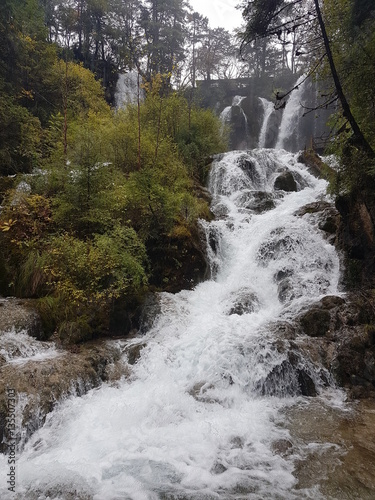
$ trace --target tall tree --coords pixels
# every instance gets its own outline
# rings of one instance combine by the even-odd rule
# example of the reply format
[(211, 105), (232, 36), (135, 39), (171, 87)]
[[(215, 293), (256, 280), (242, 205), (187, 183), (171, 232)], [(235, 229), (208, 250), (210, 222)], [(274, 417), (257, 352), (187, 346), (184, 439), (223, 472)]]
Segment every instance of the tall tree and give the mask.
[(325, 24), (318, 0), (309, 1), (297, 0), (250, 0), (243, 3), (243, 16), (247, 22), (246, 28), (243, 37), (243, 45), (259, 38), (274, 37), (281, 39), (283, 32), (291, 33), (298, 29), (308, 29), (315, 32), (318, 25), (320, 40), (324, 47), (326, 56), (329, 62), (329, 66), (338, 98), (343, 110), (344, 115), (348, 121), (352, 130), (355, 142), (369, 155), (374, 156), (374, 152), (362, 132), (353, 114), (350, 106), (342, 87), (341, 81), (335, 65), (330, 42), (328, 36)]
[(166, 75), (167, 84), (169, 84), (172, 74), (176, 70), (178, 65), (185, 58), (184, 49), (184, 44), (186, 35), (185, 26), (184, 28), (187, 11), (183, 0), (146, 0), (145, 4), (142, 8), (142, 16), (140, 22), (146, 38), (145, 53), (147, 59), (146, 76), (147, 80), (151, 81), (153, 75), (160, 73)]
[(203, 76), (205, 80), (210, 81), (212, 76), (221, 77), (225, 77), (226, 70), (230, 64), (230, 59), (235, 56), (236, 52), (230, 33), (223, 28), (218, 28), (212, 29), (208, 28), (207, 32), (203, 38), (201, 47), (197, 51), (197, 71)]
[(189, 47), (191, 51), (191, 60), (189, 65), (189, 69), (191, 84), (193, 88), (195, 88), (197, 69), (197, 52), (199, 48), (202, 44), (203, 39), (208, 31), (208, 18), (203, 16), (197, 12), (193, 12), (192, 14), (188, 14), (187, 18), (188, 26), (188, 37)]

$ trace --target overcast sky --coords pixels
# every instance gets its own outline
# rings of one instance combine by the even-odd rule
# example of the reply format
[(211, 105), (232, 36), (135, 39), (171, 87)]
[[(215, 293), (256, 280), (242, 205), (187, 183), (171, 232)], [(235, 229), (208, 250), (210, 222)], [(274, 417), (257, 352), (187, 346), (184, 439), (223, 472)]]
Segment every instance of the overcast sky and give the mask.
[(240, 2), (240, 0), (190, 0), (190, 3), (194, 10), (207, 17), (208, 17), (211, 28), (222, 27), (229, 31), (239, 27), (242, 23), (241, 11), (235, 8)]

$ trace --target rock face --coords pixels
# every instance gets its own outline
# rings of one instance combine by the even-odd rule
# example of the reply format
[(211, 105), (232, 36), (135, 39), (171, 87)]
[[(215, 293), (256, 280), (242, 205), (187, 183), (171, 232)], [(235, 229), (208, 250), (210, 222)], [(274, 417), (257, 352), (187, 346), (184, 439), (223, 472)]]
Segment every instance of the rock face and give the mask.
[(375, 203), (373, 194), (375, 189), (371, 185), (362, 190), (354, 192), (349, 195), (343, 195), (338, 197), (336, 201), (336, 206), (341, 216), (341, 219), (338, 232), (338, 238), (339, 248), (346, 254), (346, 272), (345, 279), (347, 288), (372, 288), (375, 284)]
[(349, 395), (354, 398), (361, 397), (375, 396), (375, 329), (367, 323), (369, 317), (363, 314), (364, 302), (368, 302), (369, 298), (360, 297), (355, 294), (350, 294), (345, 298), (328, 296), (300, 315), (297, 321), (297, 329), (300, 335), (307, 337), (299, 339), (299, 346), (313, 358), (324, 366), (334, 377), (338, 384), (348, 389)]
[(41, 339), (43, 335), (40, 318), (33, 306), (34, 302), (28, 299), (4, 298), (0, 298), (0, 331), (5, 331), (12, 330), (16, 332), (26, 331), (29, 335)]
[(149, 281), (151, 285), (168, 292), (176, 293), (184, 289), (190, 289), (193, 287), (206, 276), (208, 269), (206, 257), (202, 243), (203, 238), (198, 227), (190, 230), (186, 234), (182, 233), (176, 236), (166, 237), (163, 241), (159, 239), (157, 242), (149, 241), (147, 249), (149, 257), (152, 264), (152, 274)]
[[(338, 384), (348, 389), (349, 396), (356, 398), (375, 397), (375, 301), (372, 290), (375, 283), (375, 240), (374, 236), (375, 202), (372, 195), (374, 186), (370, 184), (360, 193), (337, 197), (336, 208), (325, 202), (318, 202), (307, 205), (297, 212), (295, 216), (310, 217), (315, 221), (317, 228), (324, 232), (328, 241), (336, 246), (343, 257), (344, 280), (343, 284), (348, 293), (345, 300), (341, 297), (326, 297), (301, 314), (295, 325), (299, 347), (315, 361), (322, 364), (333, 376)], [(310, 173), (319, 177), (326, 177), (333, 173), (313, 152), (304, 152), (298, 159), (308, 166)]]

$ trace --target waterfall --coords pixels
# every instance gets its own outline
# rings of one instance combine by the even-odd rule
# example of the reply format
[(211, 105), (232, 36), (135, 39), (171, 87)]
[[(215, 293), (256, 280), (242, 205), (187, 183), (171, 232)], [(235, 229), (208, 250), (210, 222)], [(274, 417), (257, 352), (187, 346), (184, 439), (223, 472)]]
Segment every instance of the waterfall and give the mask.
[[(234, 124), (234, 131), (232, 131), (233, 135), (236, 139), (235, 145), (237, 149), (246, 149), (248, 146), (249, 132), (249, 128), (248, 119), (244, 111), (241, 106), (241, 103), (246, 97), (237, 95), (233, 97), (231, 105), (224, 108), (220, 115), (220, 119), (222, 124), (226, 124), (231, 123), (232, 127)], [(240, 144), (237, 143), (238, 137), (238, 125), (240, 124), (241, 133), (241, 137)], [(240, 117), (240, 122), (238, 122), (238, 117)]]
[(299, 149), (298, 140), (298, 128), (300, 119), (303, 113), (302, 102), (303, 95), (305, 88), (304, 82), (306, 81), (306, 76), (302, 75), (298, 80), (294, 89), (290, 95), (283, 113), (282, 119), (279, 130), (278, 141), (277, 139), (276, 149), (289, 149), (286, 145), (288, 141), (293, 140), (297, 143), (297, 147), (293, 148), (294, 150)]
[[(115, 98), (116, 108), (118, 109), (124, 107), (128, 104), (133, 104), (137, 103), (138, 95), (138, 73), (134, 71), (131, 71), (125, 74), (120, 74), (118, 80), (116, 87)], [(144, 93), (143, 89), (140, 89), (140, 97), (142, 101)]]
[(260, 148), (264, 148), (266, 145), (266, 139), (268, 124), (271, 115), (274, 109), (274, 103), (271, 102), (264, 98), (259, 97), (260, 102), (261, 101), (263, 108), (264, 112), (262, 125), (261, 128), (259, 137), (258, 146)]
[[(295, 212), (304, 205), (325, 197), (326, 182), (312, 177), (292, 153), (258, 149), (251, 152), (236, 151), (224, 154), (213, 164), (208, 185), (213, 196), (212, 209), (218, 218), (210, 222), (202, 222), (213, 276), (193, 289), (176, 294), (162, 293), (158, 294), (161, 310), (150, 330), (143, 335), (129, 340), (129, 344), (140, 347), (141, 355), (136, 364), (129, 364), (130, 375), (116, 386), (106, 385), (81, 397), (66, 400), (48, 416), (46, 423), (19, 452), (17, 471), (19, 498), (139, 500), (169, 499), (212, 500), (321, 498), (315, 489), (296, 489), (295, 462), (302, 459), (307, 450), (296, 441), (293, 453), (276, 453), (277, 444), (291, 439), (285, 420), (285, 409), (292, 404), (306, 404), (300, 382), (302, 372), (323, 398), (329, 374), (297, 350), (297, 346), (280, 333), (279, 323), (291, 321), (302, 307), (327, 294), (336, 294), (339, 280), (339, 261), (333, 246), (327, 243), (308, 217), (296, 217)], [(289, 193), (274, 191), (274, 180), (286, 169), (296, 178), (297, 191)], [(315, 443), (316, 454), (324, 449), (325, 443)], [(7, 492), (0, 483), (0, 498), (7, 498)], [(4, 471), (7, 457), (1, 456), (0, 463)]]
[(231, 118), (231, 116), (232, 106), (226, 106), (220, 114), (220, 121), (224, 124), (229, 122)]

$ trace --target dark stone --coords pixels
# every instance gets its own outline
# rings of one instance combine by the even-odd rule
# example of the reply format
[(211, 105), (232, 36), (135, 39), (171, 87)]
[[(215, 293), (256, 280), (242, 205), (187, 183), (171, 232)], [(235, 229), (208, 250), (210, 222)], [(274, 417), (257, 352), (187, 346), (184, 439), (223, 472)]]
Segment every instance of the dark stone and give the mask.
[(298, 157), (298, 161), (303, 164), (306, 165), (309, 172), (311, 174), (318, 178), (327, 178), (330, 176), (334, 176), (335, 174), (334, 170), (322, 161), (320, 157), (312, 149), (308, 149), (303, 151)]
[(279, 175), (275, 180), (274, 185), (274, 189), (277, 190), (282, 190), (288, 192), (298, 191), (297, 190), (297, 184), (294, 178), (292, 173), (289, 171), (285, 171)]
[(275, 207), (275, 202), (271, 193), (264, 192), (260, 191), (256, 191), (252, 193), (252, 198), (249, 202), (245, 207), (253, 211), (258, 214), (271, 210)]
[(280, 439), (278, 440), (273, 442), (272, 445), (272, 451), (277, 454), (284, 456), (290, 455), (293, 451), (293, 447), (292, 442), (286, 439)]
[(244, 289), (239, 292), (237, 296), (233, 305), (227, 314), (230, 315), (235, 314), (240, 315), (253, 312), (259, 309), (259, 302), (257, 297), (252, 291)]
[(316, 388), (314, 383), (311, 377), (306, 371), (302, 370), (297, 370), (298, 376), (298, 381), (302, 396), (306, 396), (315, 397), (317, 394)]
[(313, 202), (306, 205), (300, 208), (295, 214), (295, 215), (300, 216), (302, 216), (306, 214), (312, 214), (322, 212), (326, 209), (332, 207), (332, 206), (329, 202), (321, 201), (316, 201), (318, 202)]
[(134, 365), (138, 360), (140, 358), (141, 352), (144, 348), (146, 344), (141, 344), (129, 345), (126, 349), (127, 359), (128, 357), (128, 362), (130, 365)]
[(198, 227), (183, 228), (180, 234), (172, 235), (162, 235), (157, 239), (149, 239), (146, 244), (147, 251), (150, 263), (151, 275), (149, 279), (150, 286), (160, 290), (176, 293), (184, 289), (191, 289), (208, 275), (208, 266), (205, 252), (203, 248), (203, 237)]
[(143, 304), (142, 311), (140, 315), (140, 324), (139, 328), (141, 333), (145, 333), (151, 329), (157, 316), (161, 313), (161, 307), (159, 294), (155, 293), (151, 293), (147, 295), (147, 296)]
[(284, 303), (289, 300), (293, 300), (294, 296), (293, 289), (293, 285), (290, 279), (283, 279), (278, 285), (278, 297), (281, 303)]
[(331, 317), (328, 311), (323, 309), (313, 308), (308, 311), (300, 317), (300, 323), (304, 333), (311, 337), (320, 337), (326, 335), (330, 327)]
[(325, 296), (320, 302), (323, 308), (329, 310), (342, 305), (345, 304), (345, 300), (341, 297), (337, 296)]
[(293, 273), (293, 271), (289, 269), (282, 269), (275, 274), (274, 279), (278, 282), (286, 278), (291, 276)]
[(337, 229), (337, 221), (336, 217), (328, 217), (328, 218), (320, 223), (319, 224), (319, 229), (330, 234), (332, 234), (336, 233)]
[(216, 463), (211, 470), (212, 474), (220, 474), (224, 473), (227, 469), (224, 465), (220, 463)]
[(278, 337), (283, 337), (281, 338), (289, 340), (293, 340), (295, 339), (297, 334), (295, 325), (289, 322), (279, 322), (275, 323), (272, 327), (272, 329)]
[(317, 393), (314, 381), (306, 369), (301, 366), (301, 356), (295, 352), (292, 351), (288, 352), (288, 359), (283, 361), (278, 365), (274, 367), (264, 380), (259, 383), (259, 389), (262, 395), (282, 397), (295, 396), (300, 395), (312, 397), (316, 397)]

